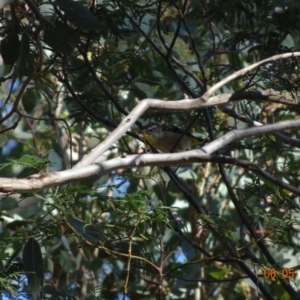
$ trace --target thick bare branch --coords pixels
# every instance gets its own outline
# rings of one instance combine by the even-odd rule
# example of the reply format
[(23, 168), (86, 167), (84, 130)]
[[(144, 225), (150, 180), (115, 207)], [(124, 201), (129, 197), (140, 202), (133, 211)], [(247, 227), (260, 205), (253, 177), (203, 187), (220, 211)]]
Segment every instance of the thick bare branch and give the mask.
[[(274, 132), (286, 129), (296, 128), (300, 128), (300, 120), (289, 120), (280, 122), (270, 125), (266, 125), (244, 129), (236, 129), (213, 141), (200, 149), (177, 153), (163, 154), (138, 154), (129, 156), (125, 155), (110, 160), (84, 167), (58, 172), (47, 174), (38, 174), (25, 179), (14, 179), (0, 178), (0, 192), (18, 192), (20, 193), (37, 191), (42, 189), (60, 185), (70, 182), (88, 179), (97, 175), (101, 175), (110, 171), (120, 168), (127, 168), (149, 166), (164, 166), (177, 165), (196, 162), (204, 162), (213, 160), (208, 160), (207, 155), (211, 154), (228, 144), (236, 140), (251, 136)], [(110, 136), (104, 142), (99, 145), (105, 148), (110, 141)], [(116, 132), (115, 137), (120, 133)]]
[(0, 178), (0, 191), (4, 193), (21, 193), (36, 192), (43, 189), (57, 186), (71, 182), (88, 179), (96, 176), (100, 176), (108, 172), (121, 168), (127, 168), (149, 166), (162, 166), (177, 165), (198, 162), (211, 162), (224, 163), (241, 166), (242, 167), (260, 175), (288, 190), (292, 192), (300, 195), (300, 189), (286, 183), (272, 176), (255, 164), (247, 161), (224, 156), (212, 156), (204, 154), (202, 150), (192, 150), (187, 152), (168, 154), (138, 154), (114, 158), (110, 160), (84, 167), (79, 170), (74, 170), (74, 169), (46, 174), (38, 174), (35, 176), (31, 176), (25, 179), (16, 179)]
[(271, 57), (258, 62), (244, 68), (240, 70), (235, 72), (222, 80), (210, 88), (204, 95), (204, 99), (209, 99), (210, 96), (219, 89), (226, 84), (233, 80), (243, 76), (249, 72), (253, 70), (262, 65), (279, 60), (285, 59), (293, 57), (297, 57), (300, 56), (300, 52), (294, 52), (290, 53), (285, 53), (277, 55), (275, 55)]
[[(223, 107), (225, 108), (219, 107), (222, 111), (223, 112), (234, 118), (235, 118), (251, 126), (261, 126), (264, 124), (257, 121), (255, 121), (247, 116), (237, 112), (232, 109), (228, 107)], [(279, 140), (287, 144), (292, 145), (296, 147), (300, 147), (300, 140), (292, 138), (279, 132), (273, 132), (272, 135), (273, 135)]]
[[(201, 97), (196, 99), (186, 99), (175, 101), (166, 101), (154, 99), (145, 99), (139, 103), (111, 134), (106, 140), (94, 148), (92, 152), (85, 156), (74, 168), (86, 166), (96, 161), (98, 157), (104, 153), (107, 150), (125, 134), (127, 130), (129, 130), (143, 113), (149, 109), (154, 109), (160, 111), (183, 111), (194, 110), (228, 103), (232, 98), (235, 100), (248, 98), (259, 99), (259, 94), (262, 100), (264, 99), (270, 101), (275, 97), (277, 103), (279, 99), (285, 97), (278, 95), (278, 92), (271, 90), (266, 91), (258, 92), (248, 92), (228, 94), (223, 94), (211, 97), (208, 101), (204, 101)], [(293, 101), (285, 100), (292, 104)]]

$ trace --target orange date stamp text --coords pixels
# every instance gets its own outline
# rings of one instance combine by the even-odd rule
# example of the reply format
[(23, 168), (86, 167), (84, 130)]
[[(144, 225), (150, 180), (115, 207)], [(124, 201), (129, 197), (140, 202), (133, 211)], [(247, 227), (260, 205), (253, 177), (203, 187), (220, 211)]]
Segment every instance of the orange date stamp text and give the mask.
[(269, 279), (276, 279), (277, 277), (277, 276), (281, 275), (280, 277), (284, 278), (285, 279), (292, 279), (296, 276), (295, 275), (294, 269), (290, 268), (284, 268), (281, 270), (277, 270), (273, 268), (265, 268), (263, 274), (264, 278)]

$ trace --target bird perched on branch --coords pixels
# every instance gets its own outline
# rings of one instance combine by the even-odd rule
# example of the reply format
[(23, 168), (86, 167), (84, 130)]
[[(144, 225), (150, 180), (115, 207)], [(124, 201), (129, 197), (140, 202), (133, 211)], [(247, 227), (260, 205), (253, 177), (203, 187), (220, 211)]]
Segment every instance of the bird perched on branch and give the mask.
[[(172, 125), (163, 124), (157, 123), (150, 123), (143, 128), (140, 132), (140, 134), (147, 143), (156, 148), (162, 152), (168, 153), (172, 151), (173, 152), (180, 152), (188, 150), (197, 145), (203, 145), (207, 140), (200, 139), (194, 136), (189, 132), (185, 132), (181, 129), (176, 126)], [(175, 147), (175, 149), (171, 149)]]

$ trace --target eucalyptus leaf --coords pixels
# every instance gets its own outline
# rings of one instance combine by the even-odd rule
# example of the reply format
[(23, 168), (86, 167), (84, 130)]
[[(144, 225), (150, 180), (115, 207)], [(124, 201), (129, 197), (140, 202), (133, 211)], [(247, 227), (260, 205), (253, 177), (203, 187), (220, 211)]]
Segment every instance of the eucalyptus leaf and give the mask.
[(43, 284), (44, 272), (43, 265), (43, 261), (41, 251), (39, 245), (35, 239), (31, 238), (29, 238), (29, 239), (25, 245), (23, 252), (22, 260), (24, 265), (24, 270), (25, 270), (28, 281), (28, 286), (30, 287), (30, 291), (34, 293), (42, 290)]
[(80, 39), (75, 30), (71, 27), (61, 22), (57, 21), (53, 30), (59, 34), (60, 38), (62, 38), (66, 41), (71, 44), (76, 44), (80, 43)]
[(20, 51), (21, 43), (16, 33), (12, 33), (12, 34), (2, 39), (0, 45), (2, 58), (5, 64), (10, 65), (14, 64), (18, 58), (20, 54)]
[(79, 3), (68, 0), (57, 0), (55, 3), (64, 11), (69, 21), (80, 28), (92, 30), (101, 30), (105, 29), (105, 27), (102, 23), (98, 21), (94, 14), (85, 7)]
[(24, 75), (25, 75), (26, 69), (26, 64), (28, 61), (28, 57), (30, 53), (30, 43), (28, 34), (25, 31), (22, 35), (21, 41), (20, 52), (19, 60), (17, 66), (17, 75), (21, 80)]
[(45, 30), (43, 38), (44, 38), (44, 42), (52, 48), (53, 48), (54, 51), (57, 51), (67, 55), (71, 55), (73, 51), (73, 48), (60, 32), (55, 28), (47, 28)]

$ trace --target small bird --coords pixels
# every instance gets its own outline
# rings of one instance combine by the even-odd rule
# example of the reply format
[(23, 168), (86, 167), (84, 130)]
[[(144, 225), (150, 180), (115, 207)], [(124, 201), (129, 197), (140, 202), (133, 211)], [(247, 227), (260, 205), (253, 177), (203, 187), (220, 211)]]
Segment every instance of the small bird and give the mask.
[(193, 136), (190, 132), (186, 132), (182, 137), (183, 130), (173, 125), (162, 124), (158, 123), (150, 123), (143, 128), (140, 132), (140, 134), (147, 143), (156, 148), (160, 151), (168, 154), (178, 140), (180, 136), (181, 137), (180, 141), (174, 150), (174, 152), (182, 152), (190, 149), (194, 146), (205, 143), (205, 140)]

